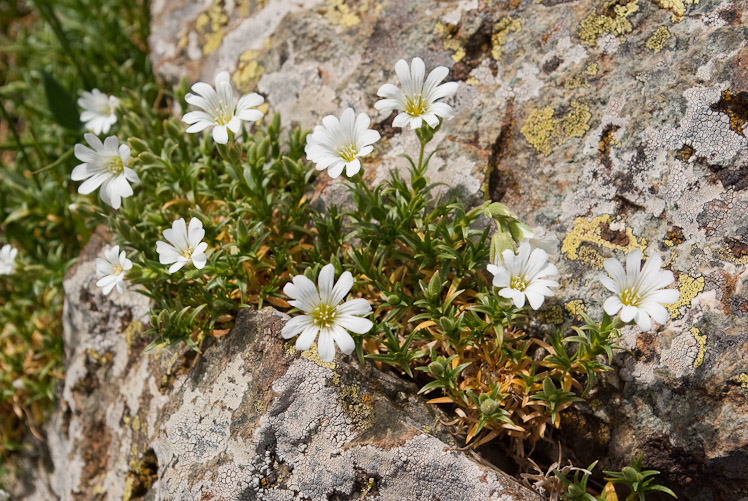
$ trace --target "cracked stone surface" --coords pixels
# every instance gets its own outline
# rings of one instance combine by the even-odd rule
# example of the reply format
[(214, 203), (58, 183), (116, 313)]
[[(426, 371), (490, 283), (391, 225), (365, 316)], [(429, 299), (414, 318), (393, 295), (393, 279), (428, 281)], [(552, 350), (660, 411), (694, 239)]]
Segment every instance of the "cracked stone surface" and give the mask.
[(442, 422), (447, 418), (415, 394), (416, 386), (370, 368), (360, 371), (349, 358), (323, 364), (314, 350), (300, 354), (279, 336), (288, 316), (271, 308), (241, 311), (231, 332), (204, 348), (202, 356), (183, 348), (152, 355), (141, 354), (148, 340), (139, 336), (149, 315), (148, 298), (131, 291), (107, 298), (97, 291), (94, 260), (102, 251), (106, 236), (96, 233), (65, 281), (64, 339), (66, 346), (66, 377), (58, 410), (46, 425), (50, 459), (25, 465), (34, 474), (12, 486), (11, 499), (42, 500), (287, 500), (370, 499), (374, 500), (473, 499), (504, 501), (541, 500), (538, 496), (501, 471), (475, 462), (457, 449)]
[[(376, 90), (384, 82), (395, 83), (394, 64), (398, 59), (422, 56), (429, 68), (445, 64), (460, 90), (448, 101), (457, 113), (437, 134), (430, 176), (476, 201), (488, 198), (509, 204), (526, 222), (555, 232), (561, 243), (557, 257), (564, 291), (546, 306), (543, 320), (569, 323), (580, 310), (599, 315), (603, 289), (596, 279), (604, 260), (641, 247), (646, 254), (659, 253), (676, 276), (682, 300), (670, 308), (673, 321), (651, 333), (627, 328), (622, 344), (632, 352), (615, 358), (617, 372), (595, 393), (588, 409), (562, 425), (583, 464), (602, 457), (601, 468), (620, 468), (632, 455), (643, 451), (650, 467), (666, 472), (665, 480), (685, 500), (735, 499), (748, 490), (748, 342), (746, 323), (748, 312), (748, 141), (744, 132), (748, 116), (748, 2), (719, 0), (681, 1), (619, 0), (614, 4), (584, 0), (444, 0), (440, 2), (347, 0), (211, 1), (163, 0), (152, 3), (154, 25), (150, 42), (155, 70), (166, 82), (212, 80), (218, 70), (227, 70), (240, 90), (262, 92), (272, 110), (310, 130), (325, 115), (351, 106), (358, 112), (368, 112), (383, 137), (364, 167), (365, 180), (373, 184), (385, 179), (389, 169), (405, 169), (405, 161), (396, 155), (414, 150), (413, 134), (390, 128), (392, 117), (375, 112)], [(317, 188), (322, 199), (344, 201), (345, 191), (323, 175)]]

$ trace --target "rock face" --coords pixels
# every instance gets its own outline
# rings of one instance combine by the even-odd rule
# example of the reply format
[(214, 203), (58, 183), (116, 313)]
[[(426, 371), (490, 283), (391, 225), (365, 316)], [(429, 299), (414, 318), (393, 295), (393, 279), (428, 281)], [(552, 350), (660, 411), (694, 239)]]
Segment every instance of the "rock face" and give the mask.
[[(396, 82), (393, 68), (397, 59), (422, 56), (429, 66), (446, 65), (460, 89), (451, 102), (457, 113), (434, 138), (440, 149), (430, 167), (431, 177), (478, 199), (484, 196), (507, 203), (531, 224), (555, 231), (562, 243), (558, 256), (565, 291), (545, 311), (547, 321), (571, 320), (579, 311), (600, 312), (603, 290), (595, 279), (605, 259), (641, 247), (647, 255), (659, 253), (676, 276), (682, 300), (670, 308), (673, 321), (653, 333), (627, 328), (623, 345), (633, 353), (617, 357), (619, 379), (612, 377), (604, 391), (598, 391), (585, 421), (567, 422), (564, 429), (581, 433), (592, 447), (583, 447), (578, 456), (604, 454), (619, 468), (636, 452), (645, 452), (650, 466), (668, 473), (667, 481), (684, 499), (735, 499), (748, 477), (748, 291), (745, 272), (748, 261), (748, 144), (743, 127), (748, 117), (747, 1), (743, 0), (619, 0), (607, 3), (584, 0), (347, 1), (343, 0), (214, 1), (153, 1), (152, 53), (156, 71), (169, 82), (182, 77), (211, 81), (217, 71), (227, 69), (241, 90), (263, 92), (271, 108), (310, 129), (324, 115), (348, 107), (368, 112), (383, 134), (374, 159), (364, 165), (368, 182), (380, 182), (390, 168), (404, 168), (398, 153), (415, 151), (415, 135), (390, 128), (391, 119), (373, 110), (377, 89), (383, 82)], [(321, 189), (333, 195), (338, 185), (323, 178)]]
[(403, 499), (479, 499), (508, 501), (541, 500), (502, 472), (478, 464), (438, 438), (450, 439), (433, 408), (414, 395), (416, 387), (370, 369), (365, 375), (345, 361), (323, 364), (314, 352), (296, 353), (293, 344), (285, 345), (279, 333), (288, 316), (269, 308), (259, 311), (242, 310), (231, 333), (204, 349), (202, 356), (184, 349), (147, 356), (141, 354), (145, 344), (138, 336), (149, 310), (148, 299), (134, 292), (104, 298), (96, 286), (94, 258), (101, 253), (102, 240), (96, 235), (64, 284), (66, 295), (65, 312), (66, 378), (60, 406), (45, 428), (52, 462), (47, 473), (41, 466), (32, 483), (18, 484), (12, 499), (111, 500), (178, 500)]

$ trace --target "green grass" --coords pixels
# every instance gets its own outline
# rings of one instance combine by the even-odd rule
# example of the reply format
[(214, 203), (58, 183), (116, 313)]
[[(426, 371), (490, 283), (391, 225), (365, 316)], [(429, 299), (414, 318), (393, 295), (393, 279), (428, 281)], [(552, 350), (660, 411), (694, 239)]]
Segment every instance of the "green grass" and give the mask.
[(73, 145), (82, 139), (76, 100), (80, 92), (94, 87), (119, 95), (127, 88), (145, 96), (157, 92), (146, 50), (148, 30), (148, 2), (121, 0), (62, 0), (3, 3), (0, 12), (0, 91), (0, 243), (10, 243), (19, 250), (19, 269), (13, 277), (0, 277), (0, 465), (14, 451), (22, 447), (25, 434), (38, 429), (53, 404), (53, 390), (62, 376), (61, 310), (63, 301), (62, 278), (86, 242), (97, 220), (92, 213), (98, 209), (87, 198), (79, 196), (69, 181), (70, 173), (77, 162), (73, 155)]

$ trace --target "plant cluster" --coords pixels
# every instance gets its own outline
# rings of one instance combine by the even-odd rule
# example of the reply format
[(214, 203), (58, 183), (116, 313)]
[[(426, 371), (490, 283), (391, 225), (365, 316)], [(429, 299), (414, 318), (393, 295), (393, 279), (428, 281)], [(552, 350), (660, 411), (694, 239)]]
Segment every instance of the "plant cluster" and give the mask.
[[(267, 118), (261, 95), (248, 93), (236, 101), (227, 73), (218, 73), (214, 86), (201, 82), (168, 90), (126, 75), (151, 75), (135, 38), (129, 40), (131, 70), (115, 69), (107, 93), (92, 87), (96, 79), (87, 65), (71, 64), (62, 79), (38, 73), (45, 84), (49, 123), (38, 131), (24, 124), (36, 118), (23, 99), (14, 100), (15, 120), (3, 111), (14, 133), (7, 147), (19, 153), (0, 175), (13, 186), (2, 204), (3, 275), (0, 279), (4, 352), (0, 367), (1, 403), (22, 411), (41, 397), (50, 401), (60, 358), (61, 278), (94, 226), (104, 224), (112, 234), (113, 245), (97, 261), (97, 283), (103, 294), (122, 293), (127, 287), (153, 300), (147, 351), (153, 352), (183, 342), (198, 352), (205, 338), (225, 336), (240, 308), (270, 305), (296, 314), (281, 332), (304, 351), (316, 341), (322, 361), (333, 360), (336, 346), (344, 353), (399, 371), (418, 381), (433, 403), (449, 404), (457, 414), (452, 424), (472, 447), (507, 436), (520, 457), (552, 428), (560, 426), (560, 413), (590, 392), (598, 373), (609, 370), (621, 325), (634, 322), (644, 329), (668, 319), (663, 305), (677, 300), (677, 291), (663, 289), (674, 280), (656, 255), (641, 266), (641, 254), (629, 254), (625, 270), (615, 258), (604, 263), (610, 276), (600, 279), (613, 295), (604, 304), (605, 313), (599, 322), (585, 316), (583, 324), (566, 330), (540, 325), (532, 315), (558, 287), (553, 240), (541, 239), (506, 206), (493, 201), (471, 206), (457, 193), (437, 189), (428, 179), (429, 143), (455, 111), (442, 100), (458, 91), (456, 82), (442, 83), (449, 70), (438, 66), (427, 77), (423, 60), (399, 61), (394, 68), (402, 86), (382, 84), (375, 109), (397, 112), (392, 126), (412, 129), (419, 139), (419, 152), (408, 160), (408, 178), (395, 171), (377, 187), (366, 184), (363, 163), (380, 138), (367, 115), (347, 108), (340, 117), (326, 116), (311, 135), (297, 127), (284, 134), (279, 114)], [(317, 175), (335, 178), (345, 174), (349, 200), (346, 204), (318, 210), (310, 202)], [(60, 51), (82, 52), (63, 28), (52, 5), (39, 0), (36, 5)], [(639, 477), (611, 474), (611, 482), (628, 482), (637, 493), (656, 488), (632, 462)], [(75, 102), (66, 91), (83, 83), (80, 118), (93, 133), (82, 135)], [(0, 431), (5, 451), (12, 447), (16, 424), (8, 421)], [(570, 480), (558, 477), (570, 491), (587, 477)], [(20, 76), (0, 92), (17, 93)], [(191, 110), (178, 119), (170, 112), (176, 106)], [(114, 55), (103, 50), (103, 58), (113, 66)], [(110, 25), (98, 29), (128, 33)], [(82, 25), (80, 37), (91, 36)], [(87, 195), (98, 191), (100, 202)]]
[[(0, 253), (0, 474), (6, 456), (22, 447), (28, 430), (40, 437), (39, 429), (53, 400), (55, 387), (61, 379), (63, 276), (86, 242), (97, 221), (94, 212), (99, 210), (70, 186), (69, 181), (75, 162), (71, 145), (79, 140), (82, 128), (75, 99), (83, 92), (96, 86), (110, 93), (119, 93), (123, 87), (140, 89), (139, 93), (151, 100), (156, 92), (146, 50), (148, 27), (147, 3), (130, 0), (35, 0), (31, 2), (3, 2), (0, 6), (0, 162), (0, 247), (9, 249)], [(100, 43), (101, 33), (107, 33), (109, 43)]]

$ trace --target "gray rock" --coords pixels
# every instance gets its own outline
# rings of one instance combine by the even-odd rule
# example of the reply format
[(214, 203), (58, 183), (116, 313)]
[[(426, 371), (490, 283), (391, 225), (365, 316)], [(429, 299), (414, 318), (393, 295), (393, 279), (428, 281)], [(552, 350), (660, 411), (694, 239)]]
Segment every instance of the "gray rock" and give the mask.
[(441, 421), (447, 418), (415, 395), (416, 387), (370, 368), (361, 373), (348, 359), (323, 364), (314, 350), (298, 355), (292, 343), (285, 345), (279, 331), (289, 317), (270, 308), (257, 311), (242, 309), (230, 334), (207, 345), (200, 356), (183, 348), (150, 355), (141, 354), (146, 341), (139, 335), (148, 318), (148, 298), (132, 291), (104, 297), (96, 286), (94, 259), (102, 251), (103, 239), (97, 234), (65, 281), (64, 339), (66, 344), (66, 377), (59, 408), (45, 427), (52, 465), (39, 465), (32, 481), (17, 484), (13, 499), (192, 500), (388, 499), (478, 499), (512, 501), (541, 499), (506, 474), (475, 462), (456, 449)]
[[(627, 328), (623, 343), (633, 354), (616, 357), (619, 373), (596, 393), (589, 409), (564, 424), (583, 462), (609, 456), (605, 468), (622, 467), (634, 453), (645, 452), (651, 467), (667, 472), (667, 481), (684, 499), (734, 499), (748, 475), (748, 340), (746, 336), (748, 240), (748, 141), (743, 130), (748, 117), (748, 48), (746, 44), (746, 1), (670, 0), (606, 4), (589, 0), (493, 1), (474, 0), (353, 2), (340, 0), (256, 2), (193, 2), (177, 0), (153, 2), (152, 56), (157, 73), (164, 79), (211, 80), (218, 70), (229, 70), (241, 91), (259, 91), (284, 118), (310, 128), (324, 115), (349, 107), (369, 113), (383, 137), (364, 169), (368, 183), (384, 180), (388, 170), (406, 168), (398, 153), (413, 152), (415, 141), (410, 131), (391, 130), (391, 119), (375, 112), (376, 90), (383, 82), (395, 82), (394, 65), (399, 58), (424, 57), (428, 67), (447, 65), (460, 88), (450, 102), (457, 112), (434, 140), (439, 150), (429, 171), (433, 179), (461, 189), (466, 196), (503, 201), (529, 223), (555, 231), (562, 243), (558, 260), (564, 288), (561, 297), (547, 306), (545, 320), (568, 321), (581, 309), (598, 315), (604, 289), (595, 281), (605, 259), (641, 247), (647, 255), (659, 253), (676, 276), (683, 299), (671, 308), (673, 320), (652, 334)], [(323, 177), (318, 190), (335, 201), (340, 199), (339, 184)]]

